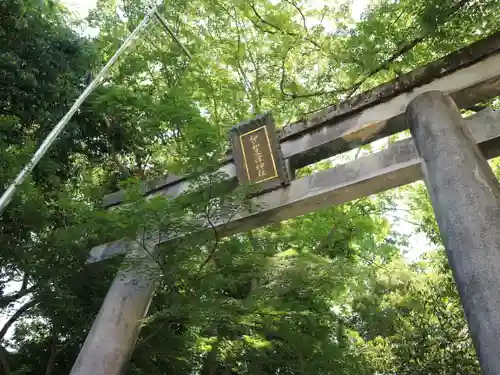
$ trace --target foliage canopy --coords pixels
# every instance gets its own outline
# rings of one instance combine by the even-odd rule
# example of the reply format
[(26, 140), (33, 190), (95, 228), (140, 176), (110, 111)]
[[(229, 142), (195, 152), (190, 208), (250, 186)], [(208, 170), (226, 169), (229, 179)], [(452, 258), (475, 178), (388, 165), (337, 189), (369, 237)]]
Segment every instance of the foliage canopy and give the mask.
[[(269, 109), (280, 125), (375, 86), (433, 60), (500, 29), (497, 0), (373, 0), (357, 23), (351, 16), (350, 2), (182, 0), (168, 3), (161, 14), (194, 58), (190, 60), (158, 24), (153, 24), (73, 118), (66, 130), (0, 220), (0, 307), (13, 315), (0, 330), (0, 367), (5, 374), (68, 374), (116, 269), (117, 262), (84, 268), (89, 249), (95, 245), (148, 230), (189, 233), (197, 229), (195, 217), (229, 217), (244, 204), (244, 190), (229, 193), (218, 186), (218, 176), (208, 179), (198, 173), (214, 166), (225, 153), (229, 126)], [(158, 259), (163, 275), (128, 370), (129, 375), (171, 373), (208, 375), (251, 374), (480, 374), (451, 275), (441, 249), (430, 251), (418, 261), (408, 261), (401, 253), (408, 248), (408, 238), (393, 229), (386, 215), (398, 209), (392, 192), (309, 214), (258, 230), (222, 239), (214, 231), (186, 237), (162, 250)], [(100, 29), (94, 39), (78, 34), (65, 8), (52, 1), (8, 0), (0, 2), (0, 184), (4, 188), (104, 62), (109, 58), (142, 17), (150, 2), (143, 0), (100, 0), (84, 25)], [(168, 173), (193, 173), (200, 189), (173, 201), (162, 199), (139, 201), (134, 191), (138, 180)], [(424, 187), (418, 184), (400, 190), (421, 230), (439, 247), (441, 243)], [(105, 212), (99, 207), (102, 196), (121, 187), (130, 187), (129, 202), (124, 208)], [(303, 174), (328, 167), (336, 160), (301, 169)]]

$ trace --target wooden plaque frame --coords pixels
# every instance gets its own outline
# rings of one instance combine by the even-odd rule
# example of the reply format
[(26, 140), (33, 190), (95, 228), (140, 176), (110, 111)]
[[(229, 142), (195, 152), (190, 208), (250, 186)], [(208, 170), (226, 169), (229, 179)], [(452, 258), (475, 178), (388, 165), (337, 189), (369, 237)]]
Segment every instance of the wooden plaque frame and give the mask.
[(230, 136), (238, 180), (240, 184), (245, 184), (252, 183), (257, 185), (259, 191), (266, 191), (290, 185), (290, 177), (286, 168), (279, 144), (274, 121), (271, 114), (268, 112), (253, 119), (239, 123), (231, 129)]

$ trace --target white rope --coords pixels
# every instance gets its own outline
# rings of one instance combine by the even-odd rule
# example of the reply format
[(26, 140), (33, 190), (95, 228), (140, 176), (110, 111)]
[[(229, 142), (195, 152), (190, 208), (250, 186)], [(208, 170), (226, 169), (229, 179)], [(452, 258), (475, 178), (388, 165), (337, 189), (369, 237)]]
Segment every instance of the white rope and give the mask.
[(162, 4), (162, 2), (152, 9), (132, 32), (95, 78), (86, 88), (80, 96), (76, 100), (72, 106), (59, 122), (53, 129), (45, 139), (26, 166), (22, 169), (15, 179), (3, 194), (0, 199), (0, 217), (11, 201), (16, 192), (17, 187), (21, 185), (43, 157), (66, 126), (69, 121), (85, 100), (102, 82), (108, 72), (117, 60), (120, 55), (133, 43), (135, 39), (145, 28), (151, 17), (155, 15)]

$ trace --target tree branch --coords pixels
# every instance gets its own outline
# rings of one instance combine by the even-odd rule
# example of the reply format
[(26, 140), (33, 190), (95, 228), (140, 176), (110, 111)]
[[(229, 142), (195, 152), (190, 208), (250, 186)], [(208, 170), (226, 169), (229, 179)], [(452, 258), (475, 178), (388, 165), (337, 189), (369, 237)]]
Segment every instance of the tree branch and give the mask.
[[(283, 34), (295, 37), (301, 36), (297, 33), (285, 30), (263, 18), (257, 11), (254, 4), (250, 3), (249, 5), (252, 10), (252, 11), (257, 18), (262, 23)], [(319, 51), (323, 52), (323, 47), (318, 43), (314, 40), (309, 38), (310, 37), (304, 37), (304, 39), (316, 47)], [(268, 33), (275, 34), (275, 32), (263, 29), (259, 27), (252, 21), (252, 23), (256, 26), (261, 30)]]
[(403, 55), (411, 50), (417, 45), (427, 39), (431, 34), (448, 21), (450, 17), (466, 4), (468, 0), (462, 0), (453, 6), (449, 11), (443, 18), (441, 24), (437, 24), (434, 29), (430, 29), (426, 31), (419, 36), (415, 38), (409, 42), (403, 45), (395, 52), (390, 56), (388, 60), (381, 64), (377, 67), (368, 72), (368, 74), (346, 91), (348, 91), (347, 98), (350, 98), (365, 81), (369, 78), (383, 70), (389, 68), (390, 64)]
[(138, 342), (137, 347), (141, 346), (145, 344), (149, 341), (161, 331), (164, 327), (167, 322), (165, 321), (161, 322), (160, 321), (158, 329), (155, 330), (145, 337)]
[[(254, 99), (254, 96), (251, 83), (250, 82), (240, 62), (239, 58), (236, 59), (237, 70), (241, 80), (243, 81), (242, 83), (245, 94), (247, 95), (253, 107), (255, 112), (259, 112), (254, 109), (257, 105)], [(237, 22), (237, 55), (238, 57), (241, 49), (241, 40), (240, 29), (238, 21)]]
[(285, 65), (287, 56), (291, 49), (291, 46), (286, 52), (282, 59), (281, 70), (280, 89), (281, 92), (284, 97), (289, 96), (293, 98), (293, 94), (286, 93), (284, 89), (285, 81), (286, 80), (285, 73), (286, 75)]
[(283, 58), (281, 67), (281, 71), (280, 90), (284, 97), (288, 97), (293, 100), (293, 99), (313, 97), (316, 96), (330, 94), (337, 94), (341, 92), (338, 90), (326, 90), (303, 94), (298, 94), (294, 92), (291, 93), (285, 92), (284, 88), (286, 79), (286, 72), (285, 65), (287, 56), (293, 47), (292, 45), (286, 52)]
[[(409, 42), (404, 44), (385, 61), (370, 71), (362, 78), (357, 82), (348, 88), (328, 91), (320, 91), (299, 95), (287, 95), (293, 98), (305, 98), (323, 95), (346, 93), (345, 100), (353, 96), (356, 92), (369, 78), (382, 71), (388, 69), (393, 62), (411, 50), (416, 46), (426, 40), (432, 33), (449, 20), (452, 15), (465, 6), (468, 0), (462, 0), (453, 6), (443, 18), (440, 24), (436, 25), (434, 29), (430, 29), (424, 32), (419, 36), (416, 37)], [(276, 28), (277, 26), (268, 23), (265, 23)], [(258, 13), (254, 10), (254, 14), (258, 15)]]
[(354, 160), (357, 160), (362, 150), (362, 147), (359, 147), (357, 152), (356, 153)]
[(214, 234), (214, 244), (208, 256), (205, 260), (200, 266), (198, 270), (197, 274), (200, 274), (203, 269), (213, 257), (218, 247), (220, 240), (219, 232), (217, 230), (210, 217), (210, 201), (212, 197), (212, 183), (210, 178), (209, 191), (208, 189), (209, 195), (205, 209), (205, 215), (208, 222)]
[(290, 0), (286, 0), (284, 1), (290, 4), (297, 10), (301, 17), (303, 22), (303, 26), (306, 31), (308, 31), (307, 25), (306, 23), (306, 19), (303, 13), (300, 8), (294, 1)]
[[(34, 288), (34, 287), (27, 288), (23, 287), (19, 290), (19, 291), (12, 294), (7, 295), (0, 298), (0, 307), (4, 307), (33, 292)], [(23, 280), (23, 284), (24, 286), (24, 282)]]
[[(259, 113), (262, 99), (260, 87), (259, 66), (256, 62), (252, 55), (251, 49), (245, 49), (245, 56), (248, 51), (248, 57), (254, 67), (255, 71), (255, 81), (251, 85), (245, 72), (244, 71), (239, 59), (237, 59), (237, 64), (240, 71), (247, 85), (250, 92), (251, 99), (253, 107), (255, 113)], [(239, 21), (236, 10), (235, 12), (235, 16), (237, 28), (237, 48), (238, 52), (237, 55), (239, 56), (240, 49), (241, 45), (241, 36), (240, 32), (243, 28)], [(255, 87), (255, 90), (252, 88)]]
[(360, 80), (348, 89), (344, 91), (348, 92), (346, 99), (350, 98), (359, 88), (362, 84), (366, 82), (369, 78), (378, 73), (389, 68), (390, 64), (403, 55), (408, 52), (412, 49), (417, 45), (425, 40), (430, 34), (430, 31), (422, 35), (415, 38), (411, 41), (401, 47), (395, 52), (384, 62), (375, 68), (371, 70)]
[(36, 300), (33, 299), (25, 304), (21, 307), (9, 318), (0, 331), (0, 340), (3, 340), (4, 337), (11, 326), (26, 312), (36, 304)]
[(107, 127), (108, 139), (110, 146), (110, 153), (113, 160), (117, 166), (122, 176), (122, 178), (128, 178), (132, 175), (131, 174), (129, 170), (121, 161), (117, 153), (112, 141), (111, 136), (112, 128), (111, 123), (108, 118), (104, 113), (102, 116)]

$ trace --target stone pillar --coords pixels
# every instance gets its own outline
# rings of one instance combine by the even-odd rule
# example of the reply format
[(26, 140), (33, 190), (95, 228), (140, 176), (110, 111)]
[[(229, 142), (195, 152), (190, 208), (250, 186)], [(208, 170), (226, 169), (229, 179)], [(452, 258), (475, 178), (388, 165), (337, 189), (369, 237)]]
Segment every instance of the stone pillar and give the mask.
[(441, 235), (460, 295), (472, 338), (484, 375), (500, 375), (500, 186), (486, 160), (481, 153), (464, 124), (459, 110), (450, 96), (437, 91), (431, 91), (418, 96), (409, 104), (405, 115), (422, 161), (424, 179), (429, 191)]
[(126, 256), (123, 268), (119, 270), (108, 292), (97, 316), (72, 369), (69, 375), (119, 375), (124, 373), (138, 337), (143, 319), (147, 312), (160, 274), (159, 270), (150, 253), (137, 248)]

